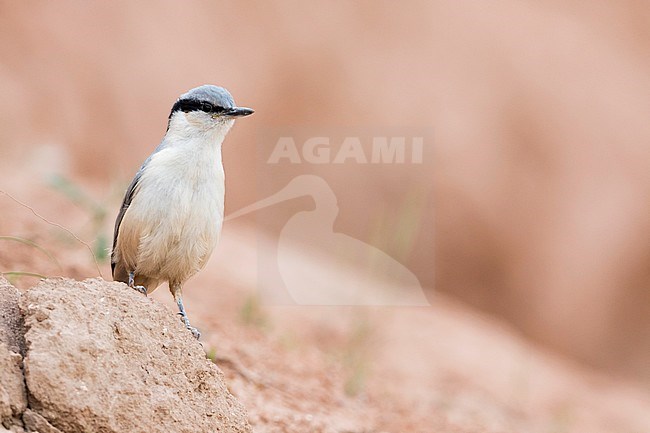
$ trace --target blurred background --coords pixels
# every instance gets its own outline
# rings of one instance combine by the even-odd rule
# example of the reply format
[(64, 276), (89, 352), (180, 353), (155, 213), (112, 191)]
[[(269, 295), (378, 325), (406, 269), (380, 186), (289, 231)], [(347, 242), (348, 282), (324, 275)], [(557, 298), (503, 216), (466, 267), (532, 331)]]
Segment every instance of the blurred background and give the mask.
[[(423, 169), (397, 168), (370, 177), (351, 166), (336, 173), (339, 213), (335, 229), (390, 251), (366, 232), (374, 208), (386, 211), (386, 231), (399, 224), (399, 205), (414, 188), (418, 190), (416, 236), (402, 262), (417, 275), (431, 301), (439, 291), (507, 321), (532, 341), (609, 372), (650, 384), (650, 17), (648, 3), (640, 0), (597, 1), (503, 1), (259, 2), (18, 2), (0, 1), (0, 185), (12, 192), (53, 181), (48, 176), (59, 175), (57, 187), (84, 203), (66, 179), (90, 191), (109, 208), (97, 217), (106, 244), (122, 192), (141, 162), (161, 140), (171, 105), (181, 92), (207, 82), (225, 86), (241, 105), (253, 107), (257, 114), (235, 126), (223, 151), (228, 183), (227, 214), (257, 200), (256, 155), (265, 132), (277, 128), (417, 128), (433, 132), (426, 145)], [(0, 228), (11, 228), (10, 214), (0, 211)], [(58, 222), (66, 223), (66, 203), (60, 205)], [(30, 172), (18, 182), (9, 173)], [(256, 224), (252, 217), (241, 224)]]

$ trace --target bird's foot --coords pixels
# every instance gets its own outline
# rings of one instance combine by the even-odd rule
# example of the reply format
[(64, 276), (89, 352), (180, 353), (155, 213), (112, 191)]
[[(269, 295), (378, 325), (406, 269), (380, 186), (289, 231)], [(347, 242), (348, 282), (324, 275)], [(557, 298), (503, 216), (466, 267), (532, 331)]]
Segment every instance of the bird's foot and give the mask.
[(130, 288), (134, 289), (143, 294), (146, 296), (147, 294), (147, 289), (143, 286), (139, 285), (135, 285), (135, 274), (132, 270), (132, 272), (129, 272), (128, 285)]
[(192, 326), (191, 325), (187, 316), (185, 312), (179, 312), (178, 315), (181, 316), (181, 319), (186, 327), (192, 334), (197, 340), (199, 340), (201, 335), (201, 332), (196, 328)]
[(141, 293), (146, 296), (147, 296), (147, 291), (146, 287), (139, 285), (134, 285), (129, 287)]
[(187, 328), (197, 340), (199, 340), (201, 336), (201, 332), (196, 328), (191, 326), (187, 327)]

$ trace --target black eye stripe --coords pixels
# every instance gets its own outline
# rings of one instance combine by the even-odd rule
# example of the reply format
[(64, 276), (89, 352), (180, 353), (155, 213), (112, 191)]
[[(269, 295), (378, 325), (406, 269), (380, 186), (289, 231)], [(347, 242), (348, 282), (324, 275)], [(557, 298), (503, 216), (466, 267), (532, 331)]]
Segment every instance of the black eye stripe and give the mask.
[(169, 117), (171, 117), (175, 112), (180, 111), (186, 112), (197, 111), (202, 111), (208, 113), (220, 113), (226, 111), (225, 107), (216, 106), (206, 101), (190, 100), (178, 100), (173, 106)]

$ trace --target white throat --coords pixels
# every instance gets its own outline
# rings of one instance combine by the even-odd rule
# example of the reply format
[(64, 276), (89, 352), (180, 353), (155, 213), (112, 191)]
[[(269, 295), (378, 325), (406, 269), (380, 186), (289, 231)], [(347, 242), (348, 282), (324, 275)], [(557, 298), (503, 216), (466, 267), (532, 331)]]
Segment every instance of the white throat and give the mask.
[(222, 119), (214, 120), (208, 116), (202, 114), (184, 113), (180, 112), (174, 114), (170, 120), (168, 129), (166, 134), (164, 140), (174, 143), (190, 142), (197, 149), (205, 147), (220, 147), (229, 131), (234, 123), (234, 119)]

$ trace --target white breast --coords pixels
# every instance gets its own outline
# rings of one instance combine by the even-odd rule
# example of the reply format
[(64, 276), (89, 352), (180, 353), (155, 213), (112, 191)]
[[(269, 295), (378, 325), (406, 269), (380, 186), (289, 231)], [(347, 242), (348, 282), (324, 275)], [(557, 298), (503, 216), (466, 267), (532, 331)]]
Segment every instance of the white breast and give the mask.
[(221, 159), (220, 146), (203, 147), (175, 144), (159, 151), (153, 155), (142, 176), (134, 198), (125, 215), (123, 223), (136, 224), (139, 229), (139, 242), (136, 273), (163, 280), (183, 282), (204, 266), (216, 244), (222, 227), (224, 207), (224, 175)]

